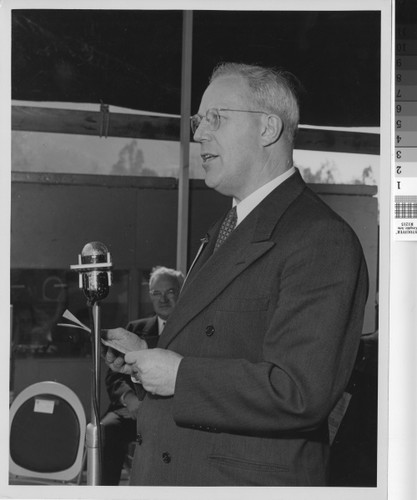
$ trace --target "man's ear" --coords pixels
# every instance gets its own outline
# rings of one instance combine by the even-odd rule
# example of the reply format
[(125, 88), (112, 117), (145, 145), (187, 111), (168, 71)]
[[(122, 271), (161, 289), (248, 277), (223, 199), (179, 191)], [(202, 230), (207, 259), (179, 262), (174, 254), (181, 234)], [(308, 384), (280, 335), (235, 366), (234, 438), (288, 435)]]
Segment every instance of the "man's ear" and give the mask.
[(264, 146), (267, 146), (274, 143), (278, 141), (282, 134), (284, 125), (282, 120), (279, 116), (274, 114), (271, 114), (264, 117), (264, 124), (261, 135), (261, 139)]

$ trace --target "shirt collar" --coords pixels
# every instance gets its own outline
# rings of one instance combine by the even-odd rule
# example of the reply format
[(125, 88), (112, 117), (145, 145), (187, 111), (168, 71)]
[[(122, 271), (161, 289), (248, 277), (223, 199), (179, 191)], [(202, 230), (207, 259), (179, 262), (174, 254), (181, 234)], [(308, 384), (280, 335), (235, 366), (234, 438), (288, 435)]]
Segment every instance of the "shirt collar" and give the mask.
[(158, 334), (160, 335), (162, 332), (164, 328), (166, 321), (167, 320), (164, 320), (158, 316), (157, 318), (158, 320)]
[(237, 212), (237, 225), (241, 223), (248, 214), (269, 194), (277, 187), (292, 175), (295, 173), (295, 168), (293, 165), (291, 168), (267, 183), (262, 186), (252, 193), (239, 203), (234, 198), (233, 202), (233, 206), (236, 206)]

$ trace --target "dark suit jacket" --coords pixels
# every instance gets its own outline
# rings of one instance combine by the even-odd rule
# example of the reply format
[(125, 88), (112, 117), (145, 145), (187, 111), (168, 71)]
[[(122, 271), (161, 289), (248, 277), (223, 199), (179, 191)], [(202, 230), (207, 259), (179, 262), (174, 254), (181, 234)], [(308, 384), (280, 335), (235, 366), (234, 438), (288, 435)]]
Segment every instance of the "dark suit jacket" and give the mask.
[[(113, 371), (110, 368), (107, 372), (105, 380), (106, 386), (110, 401), (109, 407), (107, 411), (114, 411), (121, 408), (120, 397), (129, 390), (136, 390), (130, 377)], [(149, 348), (155, 347), (158, 341), (158, 325), (157, 316), (155, 316), (148, 318), (136, 320), (128, 323), (126, 329), (136, 334), (142, 338), (147, 342)]]
[(137, 423), (142, 439), (136, 449), (131, 478), (132, 485), (235, 485), (302, 486), (325, 485), (329, 450), (326, 418), (342, 394), (351, 374), (361, 334), (367, 291), (367, 270), (361, 246), (352, 229), (307, 187), (297, 172), (272, 192), (242, 222), (218, 251), (211, 253), (221, 220), (209, 231), (208, 242), (187, 279), (178, 301), (159, 340), (158, 347), (170, 349), (184, 356), (179, 368), (174, 397), (145, 396)]

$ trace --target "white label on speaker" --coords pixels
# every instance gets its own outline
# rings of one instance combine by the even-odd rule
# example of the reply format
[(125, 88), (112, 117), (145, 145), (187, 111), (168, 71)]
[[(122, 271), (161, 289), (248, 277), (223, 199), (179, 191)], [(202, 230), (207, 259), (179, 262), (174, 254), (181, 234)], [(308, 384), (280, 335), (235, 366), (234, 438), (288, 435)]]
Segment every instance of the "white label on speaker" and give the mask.
[(34, 412), (42, 413), (53, 414), (54, 410), (55, 402), (54, 400), (47, 399), (35, 398)]

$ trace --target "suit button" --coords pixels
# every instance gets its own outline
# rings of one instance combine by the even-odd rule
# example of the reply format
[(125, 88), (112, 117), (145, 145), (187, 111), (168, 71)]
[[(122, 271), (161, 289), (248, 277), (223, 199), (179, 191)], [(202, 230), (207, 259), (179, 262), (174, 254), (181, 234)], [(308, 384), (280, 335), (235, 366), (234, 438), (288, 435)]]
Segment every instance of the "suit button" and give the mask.
[(208, 325), (206, 328), (205, 332), (208, 337), (212, 336), (213, 335), (215, 331), (215, 327), (212, 325)]
[(162, 458), (163, 462), (167, 464), (170, 463), (171, 459), (171, 457), (169, 453), (168, 452), (164, 452), (163, 454), (162, 452)]
[(136, 442), (140, 445), (142, 444), (143, 440), (143, 438), (141, 434), (139, 432), (136, 437)]

